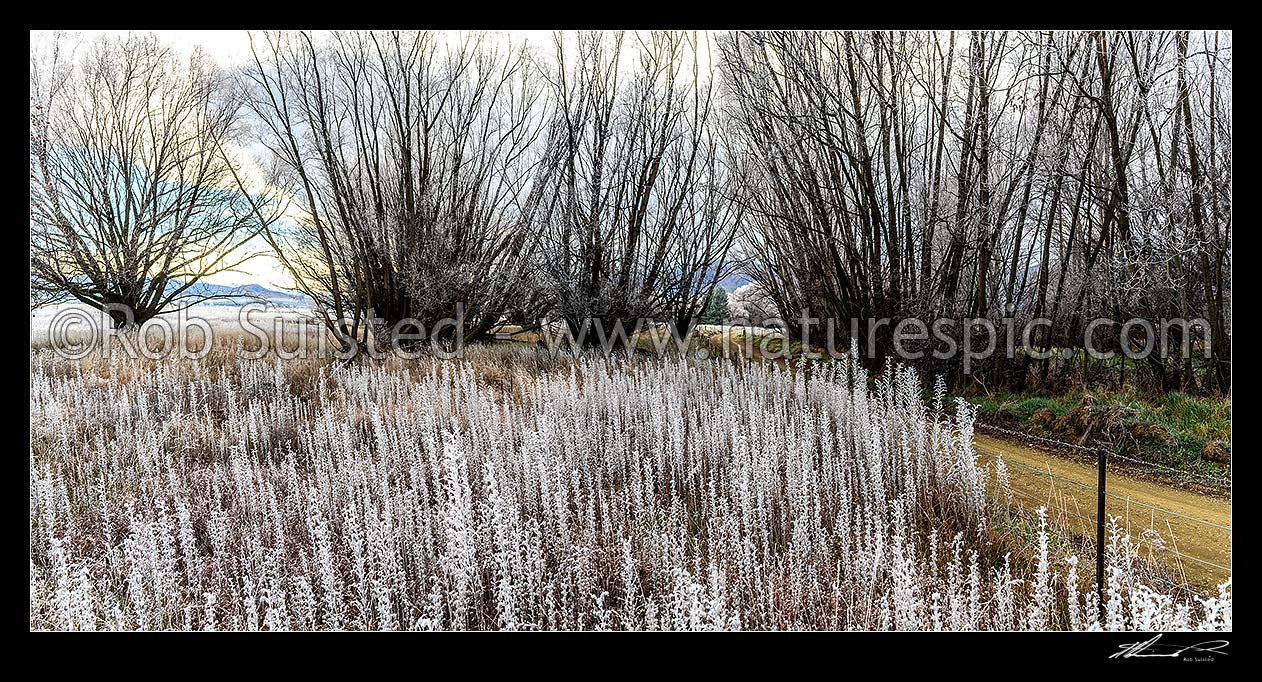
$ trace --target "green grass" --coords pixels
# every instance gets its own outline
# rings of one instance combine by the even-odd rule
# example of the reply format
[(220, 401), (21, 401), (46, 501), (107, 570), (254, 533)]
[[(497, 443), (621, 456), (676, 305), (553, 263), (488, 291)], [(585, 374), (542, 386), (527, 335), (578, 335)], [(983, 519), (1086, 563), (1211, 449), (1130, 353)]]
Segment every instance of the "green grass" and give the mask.
[(1224, 441), (1229, 446), (1231, 437), (1231, 407), (1229, 399), (1205, 399), (1193, 397), (1179, 392), (1171, 392), (1162, 396), (1151, 405), (1138, 404), (1143, 413), (1162, 424), (1179, 436), (1198, 438), (1202, 441), (1213, 439)]
[(995, 415), (1000, 409), (1005, 407), (1021, 421), (1029, 421), (1038, 410), (1046, 408), (1052, 412), (1054, 416), (1059, 417), (1069, 411), (1081, 400), (1081, 395), (1075, 400), (1071, 400), (1068, 396), (1050, 397), (1038, 395), (1028, 395), (1017, 394), (1013, 395), (978, 396), (966, 398), (971, 402), (979, 406), (980, 413), (984, 415)]
[[(1202, 449), (1209, 441), (1219, 441), (1227, 450), (1231, 450), (1231, 401), (1226, 398), (1200, 398), (1177, 392), (1148, 396), (1133, 392), (1093, 392), (1089, 393), (1096, 402), (1096, 413), (1122, 407), (1122, 423), (1141, 435), (1133, 439), (1112, 440), (1108, 434), (1097, 434), (1090, 444), (1117, 446), (1128, 454), (1142, 457), (1147, 460), (1196, 472), (1222, 476), (1227, 467), (1201, 458)], [(985, 421), (1036, 434), (1056, 438), (1061, 436), (1053, 426), (1037, 422), (1034, 414), (1045, 407), (1058, 419), (1082, 404), (1086, 394), (1080, 388), (1051, 396), (1024, 392), (963, 396), (978, 407), (979, 415)]]

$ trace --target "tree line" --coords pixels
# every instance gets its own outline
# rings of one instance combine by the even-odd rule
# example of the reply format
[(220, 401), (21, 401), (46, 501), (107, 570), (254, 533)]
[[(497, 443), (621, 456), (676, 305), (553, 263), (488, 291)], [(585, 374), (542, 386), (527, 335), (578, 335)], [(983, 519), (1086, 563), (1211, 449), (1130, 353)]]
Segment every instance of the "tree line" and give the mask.
[[(1030, 339), (1037, 350), (1080, 349), (1091, 319), (1200, 319), (1203, 329), (1171, 327), (1174, 345), (1188, 344), (1197, 353), (1149, 354), (1134, 368), (1163, 390), (1229, 391), (1231, 252), (1231, 35), (1212, 32), (955, 31), (558, 33), (544, 46), (475, 34), (348, 31), (252, 33), (248, 63), (226, 70), (197, 53), (184, 60), (153, 36), (106, 37), (72, 50), (60, 39), (31, 50), (31, 281), (33, 302), (70, 298), (94, 305), (129, 304), (140, 322), (178, 303), (181, 287), (236, 266), (251, 244), (264, 243), (338, 337), (359, 339), (411, 333), (400, 321), (432, 322), (462, 314), (469, 340), (506, 323), (558, 318), (576, 331), (587, 320), (631, 326), (646, 317), (691, 329), (718, 281), (743, 272), (784, 320), (812, 316), (860, 323), (834, 327), (830, 341), (843, 348), (853, 331), (876, 340), (878, 363), (892, 346), (891, 327), (866, 322), (883, 318), (1052, 320)], [(995, 357), (966, 380), (955, 360), (929, 361), (949, 378), (1015, 386), (1057, 380), (1066, 364), (1021, 354)], [(1149, 342), (1144, 331), (1114, 332), (1094, 346), (1119, 351)]]

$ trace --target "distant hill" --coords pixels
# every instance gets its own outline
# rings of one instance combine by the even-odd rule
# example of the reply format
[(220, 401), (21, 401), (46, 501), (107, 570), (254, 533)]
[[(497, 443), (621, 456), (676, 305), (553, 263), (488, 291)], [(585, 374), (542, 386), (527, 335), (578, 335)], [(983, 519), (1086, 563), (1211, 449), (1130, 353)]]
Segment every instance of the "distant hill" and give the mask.
[(738, 288), (752, 281), (750, 277), (742, 273), (734, 273), (716, 283), (722, 288), (728, 291), (729, 293), (734, 291)]
[[(258, 284), (226, 285), (199, 282), (186, 289), (177, 300), (200, 305), (225, 306), (239, 306), (253, 302), (261, 303), (279, 308), (311, 308), (313, 304), (310, 298), (302, 294), (271, 289)], [(169, 289), (177, 288), (180, 284), (174, 282), (168, 285)]]

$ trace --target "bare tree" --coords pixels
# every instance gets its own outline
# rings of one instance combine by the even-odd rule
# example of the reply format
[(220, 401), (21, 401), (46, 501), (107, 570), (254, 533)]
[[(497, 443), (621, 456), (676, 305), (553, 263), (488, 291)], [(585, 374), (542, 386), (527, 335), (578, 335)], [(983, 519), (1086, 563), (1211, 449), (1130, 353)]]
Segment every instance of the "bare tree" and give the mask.
[(174, 305), (185, 306), (198, 301), (190, 289), (202, 278), (232, 269), (244, 259), (242, 248), (263, 226), (257, 204), (235, 188), (233, 177), (241, 174), (227, 149), (237, 130), (239, 99), (229, 80), (197, 50), (184, 61), (152, 35), (99, 39), (88, 45), (76, 63), (60, 36), (32, 58), (31, 199), (31, 253), (32, 289), (48, 299), (70, 298), (106, 310), (115, 324), (142, 323)]
[(729, 296), (727, 300), (727, 316), (735, 323), (741, 323), (756, 326), (762, 326), (766, 321), (777, 317), (777, 311), (774, 303), (766, 294), (760, 285), (754, 282), (749, 282), (735, 289)]
[[(279, 260), (306, 294), (315, 300), (329, 327), (347, 338), (399, 338), (404, 334), (425, 334), (463, 308), (466, 337), (473, 338), (529, 303), (526, 266), (535, 246), (527, 227), (540, 199), (530, 183), (538, 158), (533, 144), (544, 125), (540, 89), (532, 80), (524, 49), (494, 48), (476, 34), (449, 39), (423, 32), (343, 32), (319, 35), (305, 33), (253, 35), (254, 65), (247, 71), (251, 86), (250, 106), (261, 121), (261, 139), (274, 160), (273, 182), (288, 191), (298, 216), (267, 234)], [(401, 322), (417, 320), (422, 330)]]
[[(1213, 357), (1203, 376), (1216, 390), (1227, 390), (1230, 373), (1230, 131), (1230, 36), (1168, 32), (976, 32), (960, 33), (732, 33), (720, 41), (730, 138), (739, 152), (741, 199), (747, 215), (740, 245), (749, 272), (788, 319), (804, 309), (845, 322), (857, 318), (860, 343), (875, 342), (876, 361), (890, 349), (890, 327), (868, 321), (902, 316), (1013, 319), (1017, 330), (1028, 319), (1050, 317), (1034, 342), (1038, 348), (1083, 348), (1087, 323), (1092, 317), (1162, 319), (1204, 317), (1210, 339), (1200, 344)], [(971, 379), (1023, 385), (1029, 380), (1030, 357), (992, 357)], [(1149, 354), (1146, 366), (1164, 390), (1195, 385), (1190, 361)], [(1095, 339), (1095, 349), (1118, 352), (1146, 343), (1143, 333), (1126, 338)], [(1126, 359), (1115, 359), (1108, 379), (1118, 386), (1125, 380)], [(1051, 360), (1039, 361), (1039, 380), (1056, 381)], [(1091, 368), (1084, 362), (1079, 373), (1062, 373), (1088, 382)], [(938, 367), (959, 381), (958, 363)], [(849, 324), (836, 329), (844, 348)]]
[(618, 324), (628, 331), (647, 318), (672, 322), (679, 333), (686, 334), (704, 308), (706, 297), (723, 274), (741, 211), (728, 195), (731, 179), (722, 141), (714, 124), (714, 85), (701, 62), (709, 59), (699, 35), (681, 33), (655, 33), (640, 35), (583, 33), (576, 36), (555, 35), (555, 54), (548, 77), (556, 105), (540, 182), (547, 185), (538, 222), (544, 238), (538, 278), (553, 311), (577, 334), (588, 321), (609, 329)]

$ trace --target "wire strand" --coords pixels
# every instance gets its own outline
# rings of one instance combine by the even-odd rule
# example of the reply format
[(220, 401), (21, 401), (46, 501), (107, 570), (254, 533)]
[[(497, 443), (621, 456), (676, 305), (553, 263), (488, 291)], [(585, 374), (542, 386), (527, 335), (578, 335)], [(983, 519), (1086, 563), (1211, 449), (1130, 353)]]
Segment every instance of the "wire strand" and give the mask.
[[(1161, 507), (1143, 503), (1131, 497), (1119, 495), (1106, 489), (1106, 495), (1115, 499), (1173, 516), (1197, 523), (1231, 532), (1232, 528)], [(1016, 466), (1036, 473), (1041, 476), (1045, 476), (1094, 492), (1095, 487), (1046, 470), (1040, 469), (1020, 462), (1004, 459), (1005, 465)], [(994, 456), (1002, 457), (1002, 453), (994, 453)]]

